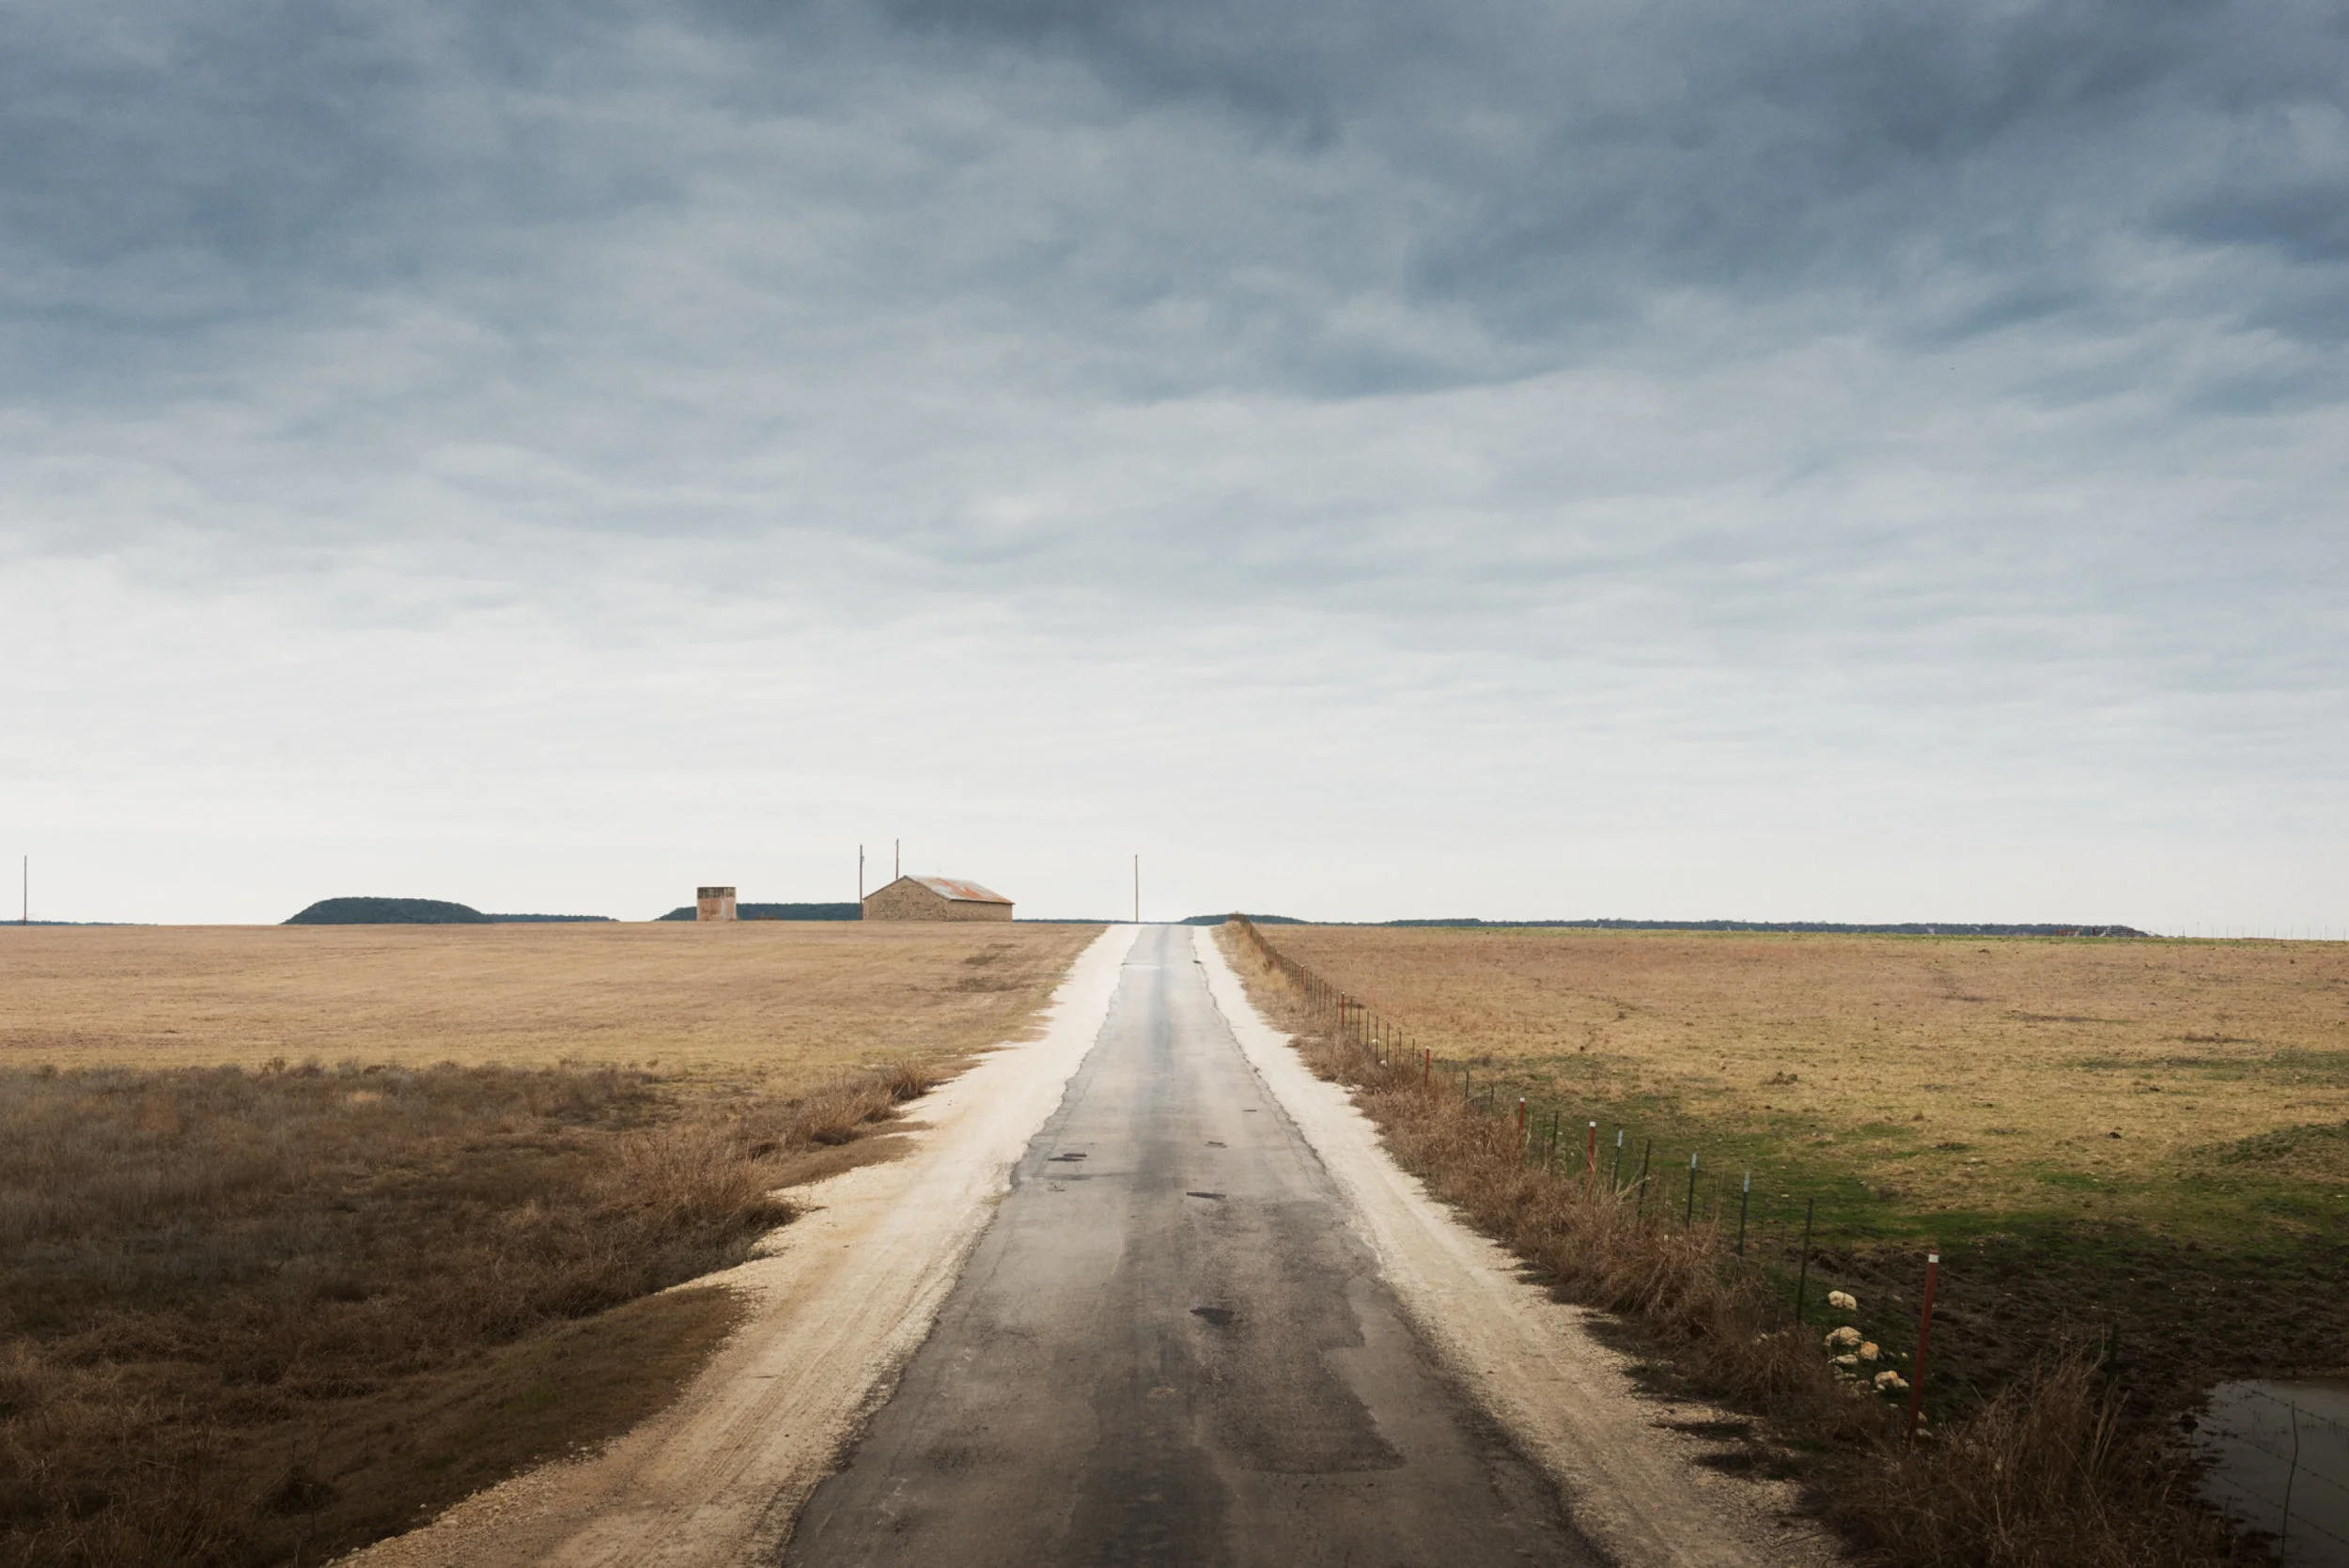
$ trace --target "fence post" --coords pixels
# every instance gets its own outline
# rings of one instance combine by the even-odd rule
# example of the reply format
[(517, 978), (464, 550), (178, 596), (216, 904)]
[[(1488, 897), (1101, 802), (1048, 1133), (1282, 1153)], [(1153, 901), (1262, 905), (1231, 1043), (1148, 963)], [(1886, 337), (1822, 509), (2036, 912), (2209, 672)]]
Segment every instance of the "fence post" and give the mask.
[(1595, 1197), (1596, 1135), (1598, 1123), (1594, 1119), (1589, 1122), (1586, 1160), (1586, 1202)]
[(1528, 1107), (1526, 1097), (1521, 1095), (1518, 1101), (1517, 1114), (1517, 1133), (1519, 1143), (1520, 1163), (1522, 1163), (1526, 1153)]
[(1748, 1210), (1750, 1191), (1750, 1171), (1744, 1175), (1741, 1190), (1740, 1216), (1736, 1246), (1736, 1255), (1741, 1261), (1744, 1254)]
[(1815, 1208), (1815, 1197), (1806, 1202), (1806, 1219), (1799, 1263), (1797, 1287), (1795, 1299), (1795, 1321), (1798, 1327), (1803, 1323), (1805, 1308), (1804, 1298), (1807, 1287), (1807, 1274)]
[(1430, 1087), (1432, 1082), (1432, 1048), (1424, 1048), (1423, 1053), (1423, 1088)]
[(1692, 1229), (1694, 1195), (1697, 1183), (1698, 1164), (1698, 1154), (1692, 1151), (1690, 1161), (1686, 1209), (1684, 1217), (1684, 1230)]
[(1610, 1194), (1620, 1193), (1620, 1172), (1625, 1144), (1626, 1129), (1619, 1125), (1610, 1173)]
[(1907, 1443), (1913, 1449), (1921, 1407), (1921, 1396), (1926, 1375), (1927, 1355), (1938, 1262), (1937, 1251), (1929, 1251), (1926, 1277), (1921, 1313), (1920, 1335), (1912, 1370), (1911, 1396), (1908, 1420)]
[(1643, 1214), (1644, 1201), (1648, 1186), (1648, 1174), (1653, 1150), (1653, 1138), (1645, 1141), (1641, 1168), (1637, 1183), (1637, 1199), (1635, 1204), (1635, 1214)]

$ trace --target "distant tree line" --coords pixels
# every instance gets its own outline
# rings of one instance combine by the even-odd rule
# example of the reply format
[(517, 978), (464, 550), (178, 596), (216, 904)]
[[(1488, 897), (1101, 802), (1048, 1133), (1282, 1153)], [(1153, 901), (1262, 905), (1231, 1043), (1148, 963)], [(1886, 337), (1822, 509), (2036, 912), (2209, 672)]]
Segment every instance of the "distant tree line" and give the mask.
[[(739, 920), (823, 921), (854, 921), (862, 918), (862, 906), (855, 902), (814, 903), (737, 903), (737, 913)], [(658, 918), (662, 921), (692, 921), (698, 919), (696, 906), (682, 906)]]
[[(1292, 917), (1251, 914), (1244, 917), (1259, 925), (1310, 924), (1414, 928), (1584, 929), (1993, 937), (2089, 937), (2140, 938), (2150, 933), (2120, 924), (1939, 923), (1866, 924), (1862, 923), (1641, 920), (1611, 918), (1575, 920), (1490, 921), (1475, 917), (1396, 920), (1376, 923), (1342, 922), (1307, 922)], [(1189, 925), (1219, 925), (1230, 917), (1215, 914), (1190, 917), (1180, 923)]]

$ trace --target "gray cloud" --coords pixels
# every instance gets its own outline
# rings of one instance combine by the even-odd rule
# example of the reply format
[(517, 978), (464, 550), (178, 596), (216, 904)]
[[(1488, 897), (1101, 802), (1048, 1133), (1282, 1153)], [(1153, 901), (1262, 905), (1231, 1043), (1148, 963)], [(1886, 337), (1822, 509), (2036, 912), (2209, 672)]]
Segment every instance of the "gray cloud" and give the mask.
[[(2093, 903), (2107, 893), (2203, 908), (2349, 862), (2326, 801), (2346, 757), (2341, 495), (2349, 35), (2318, 5), (1320, 5), (699, 3), (163, 6), (19, 5), (0, 30), (0, 612), (49, 629), (8, 690), (27, 721), (0, 751), (0, 803), (95, 855), (104, 823), (185, 825), (160, 779), (198, 780), (226, 817), (312, 821), (320, 855), (393, 823), (421, 845), (476, 844), (484, 822), (627, 840), (647, 868), (673, 852), (663, 792), (718, 788), (710, 839), (816, 854), (745, 801), (787, 814), (808, 843), (868, 831), (871, 801), (1026, 855), (1044, 823), (1159, 812), (1284, 887), (1408, 842), (1428, 900), (1539, 914), (1556, 877), (1503, 865), (1506, 844), (1595, 867), (1592, 898), (1634, 913), (1784, 893), (1744, 912), (2161, 918)], [(891, 781), (920, 773), (914, 734), (972, 760), (968, 808)], [(642, 759), (724, 735), (721, 782)], [(1351, 884), (1325, 912), (1417, 912), (1423, 901)], [(1917, 852), (1918, 813), (1949, 823), (1967, 853)]]

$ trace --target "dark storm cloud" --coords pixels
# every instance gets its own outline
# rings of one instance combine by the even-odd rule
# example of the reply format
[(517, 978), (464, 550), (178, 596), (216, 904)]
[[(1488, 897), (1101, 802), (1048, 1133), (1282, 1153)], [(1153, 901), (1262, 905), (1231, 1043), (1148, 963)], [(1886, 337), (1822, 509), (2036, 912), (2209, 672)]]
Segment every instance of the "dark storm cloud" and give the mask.
[[(1093, 370), (1139, 398), (1220, 385), (1277, 385), (1336, 397), (1524, 377), (1644, 331), (1647, 301), (1677, 288), (1751, 305), (1794, 301), (1872, 332), (1959, 339), (2070, 318), (2115, 328), (2184, 310), (2330, 342), (2339, 316), (2338, 279), (2277, 275), (2341, 266), (2348, 42), (2333, 8), (2217, 4), (1800, 5), (1089, 5), (885, 1), (874, 11), (850, 5), (19, 7), (0, 27), (0, 183), (20, 352), (72, 375), (92, 332), (155, 334), (298, 309), (313, 293), (393, 286), (499, 242), (579, 243), (574, 226), (631, 213), (656, 223), (694, 204), (696, 179), (751, 156), (737, 137), (809, 116), (875, 138), (918, 121), (949, 90), (971, 105), (867, 187), (862, 290), (883, 304), (966, 296), (1083, 340), (1055, 369)], [(1148, 116), (1205, 117), (1193, 172), (1153, 162), (1121, 193), (1034, 166), (986, 211), (954, 204), (954, 178), (1026, 129), (1063, 138), (1071, 160), (1114, 155)], [(2238, 253), (2237, 270), (2178, 292), (2113, 267), (2113, 244)], [(773, 191), (779, 228), (812, 193)], [(1367, 303), (1408, 323), (1349, 320)]]
[(1260, 122), (1264, 135), (1322, 148), (1353, 141), (1371, 150), (1396, 182), (1383, 191), (1435, 196), (1408, 236), (1399, 282), (1416, 297), (1466, 300), (1516, 335), (1549, 336), (1627, 309), (1642, 288), (1686, 285), (1742, 295), (1844, 285), (1879, 299), (1896, 318), (1936, 272), (1972, 277), (1994, 299), (1925, 313), (1937, 330), (1984, 331), (2050, 311), (2127, 302), (2081, 285), (2104, 261), (2084, 242), (2092, 231), (2279, 246), (2305, 257), (2338, 241), (2343, 97), (2349, 56), (2336, 8), (2217, 4), (1865, 5), (1335, 5), (1286, 8), (1160, 4), (894, 4), (889, 13), (912, 25), (1022, 49), (1065, 50), (1130, 100), (1198, 100)]

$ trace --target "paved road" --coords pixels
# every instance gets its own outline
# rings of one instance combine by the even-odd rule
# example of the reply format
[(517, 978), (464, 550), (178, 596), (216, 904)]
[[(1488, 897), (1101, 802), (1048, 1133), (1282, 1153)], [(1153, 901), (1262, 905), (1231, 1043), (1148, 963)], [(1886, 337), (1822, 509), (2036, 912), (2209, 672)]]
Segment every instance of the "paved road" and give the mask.
[(1346, 1220), (1337, 1190), (1246, 1063), (1216, 1010), (1182, 927), (1140, 932), (1101, 1036), (1037, 1139), (927, 1341), (844, 1470), (817, 1488), (785, 1559), (796, 1568), (1109, 1565), (1440, 1568), (1600, 1562), (1564, 1517), (1554, 1491), (1434, 1367)]

